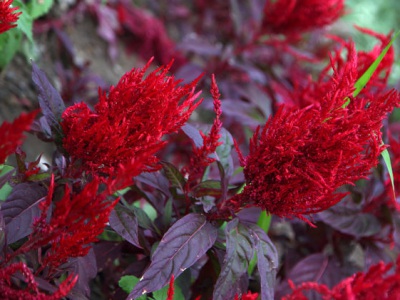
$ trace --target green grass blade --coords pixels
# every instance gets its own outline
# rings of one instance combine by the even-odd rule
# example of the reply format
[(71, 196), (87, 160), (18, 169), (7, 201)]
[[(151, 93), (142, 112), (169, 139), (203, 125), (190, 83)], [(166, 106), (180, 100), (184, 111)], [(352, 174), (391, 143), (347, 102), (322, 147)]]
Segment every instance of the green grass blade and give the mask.
[(353, 93), (354, 98), (358, 95), (368, 82), (386, 54), (392, 45), (394, 41), (400, 33), (400, 31), (398, 31), (393, 37), (392, 39), (387, 46), (386, 46), (378, 57), (365, 72), (357, 81), (355, 84), (355, 90)]
[(387, 149), (384, 149), (381, 154), (385, 163), (386, 167), (388, 171), (392, 186), (394, 199), (396, 199), (395, 188), (394, 182), (394, 178), (393, 171), (390, 158), (389, 153)]

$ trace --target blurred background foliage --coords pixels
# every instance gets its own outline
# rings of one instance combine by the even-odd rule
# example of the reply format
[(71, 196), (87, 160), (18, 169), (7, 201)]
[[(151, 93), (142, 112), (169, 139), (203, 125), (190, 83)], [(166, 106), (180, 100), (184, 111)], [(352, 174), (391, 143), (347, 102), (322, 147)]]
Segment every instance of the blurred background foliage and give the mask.
[[(376, 39), (367, 35), (361, 33), (352, 26), (354, 24), (363, 27), (368, 28), (380, 33), (387, 34), (392, 31), (397, 32), (400, 28), (400, 0), (346, 0), (346, 14), (342, 19), (345, 23), (350, 31), (358, 49), (362, 50), (371, 49), (376, 43)], [(399, 37), (395, 42), (396, 60), (390, 80), (390, 85), (394, 85), (398, 90), (400, 87), (400, 59), (399, 55), (400, 43)]]

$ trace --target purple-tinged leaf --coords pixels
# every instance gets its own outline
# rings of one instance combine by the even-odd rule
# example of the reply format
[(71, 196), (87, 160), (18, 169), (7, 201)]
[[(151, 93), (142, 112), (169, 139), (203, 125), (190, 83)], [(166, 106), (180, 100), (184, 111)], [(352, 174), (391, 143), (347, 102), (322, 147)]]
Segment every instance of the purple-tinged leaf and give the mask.
[(64, 271), (68, 271), (70, 273), (78, 275), (78, 280), (71, 292), (71, 296), (74, 295), (74, 299), (80, 296), (83, 299), (90, 297), (90, 292), (91, 292), (89, 283), (91, 279), (96, 278), (97, 270), (96, 257), (92, 248), (89, 252), (86, 256), (74, 258), (69, 259), (69, 261), (61, 267)]
[(139, 248), (142, 248), (139, 241), (138, 230), (138, 222), (134, 212), (125, 207), (121, 205), (117, 205), (111, 213), (109, 219), (109, 223), (112, 229), (113, 229), (128, 242)]
[(128, 297), (130, 300), (150, 292), (160, 289), (168, 283), (172, 274), (176, 278), (184, 271), (191, 266), (207, 252), (213, 245), (217, 237), (217, 229), (209, 223), (204, 215), (196, 214), (189, 214), (176, 222), (172, 226), (165, 234), (159, 244), (152, 257), (152, 262), (142, 277), (140, 281), (135, 287)]
[(254, 241), (257, 255), (257, 265), (260, 276), (261, 294), (261, 300), (274, 300), (274, 291), (277, 271), (278, 265), (278, 254), (276, 249), (274, 245), (268, 236), (261, 228), (254, 224), (249, 225), (252, 232), (251, 237)]
[[(288, 277), (283, 281), (277, 289), (275, 296), (275, 298), (280, 299), (291, 291), (291, 290), (288, 284), (288, 279), (292, 280), (296, 286), (304, 282), (315, 282), (329, 286), (327, 287), (332, 287), (339, 283), (343, 278), (347, 277), (337, 258), (327, 256), (321, 253), (317, 253), (309, 256), (297, 263), (289, 273)], [(315, 293), (309, 292), (311, 293), (307, 293), (308, 299), (317, 299)]]
[(186, 180), (182, 174), (180, 172), (173, 164), (166, 162), (162, 162), (164, 172), (172, 188), (173, 187), (180, 188), (182, 191), (185, 184), (186, 184)]
[(3, 215), (0, 209), (0, 256), (5, 257), (5, 247), (7, 246), (6, 239), (6, 235), (5, 233), (6, 227)]
[(138, 181), (146, 184), (152, 187), (157, 189), (169, 197), (171, 194), (169, 190), (169, 183), (167, 179), (159, 172), (154, 172), (150, 173), (144, 172), (143, 173), (136, 177), (135, 176), (135, 181)]
[(235, 218), (227, 224), (225, 229), (226, 237), (226, 253), (217, 282), (216, 282), (213, 295), (214, 300), (234, 299), (235, 295), (240, 295), (247, 292), (247, 271), (250, 260), (253, 258), (254, 252), (254, 242), (251, 236), (252, 233), (246, 225), (240, 223), (239, 219)]
[(210, 56), (220, 56), (222, 52), (222, 44), (217, 44), (209, 42), (206, 38), (203, 38), (193, 33), (194, 34), (187, 35), (184, 39), (178, 46), (177, 48), (182, 51), (187, 52), (191, 52), (195, 53), (199, 55)]
[(204, 181), (199, 183), (199, 184), (192, 188), (192, 192), (194, 196), (194, 197), (211, 196), (217, 196), (221, 194), (221, 182), (216, 180), (208, 180)]
[(339, 204), (329, 209), (319, 213), (318, 215), (322, 221), (337, 230), (343, 233), (351, 235), (358, 238), (363, 237), (373, 236), (381, 231), (381, 226), (379, 221), (373, 214), (367, 213), (363, 213), (358, 209), (349, 207)]
[(46, 74), (34, 63), (32, 63), (32, 78), (36, 86), (39, 93), (38, 97), (40, 106), (48, 124), (52, 129), (52, 130), (56, 130), (56, 134), (60, 136), (62, 135), (62, 130), (60, 124), (59, 124), (62, 118), (62, 114), (65, 110), (65, 106), (63, 100), (58, 92), (51, 84), (48, 80)]
[(42, 186), (36, 183), (21, 183), (13, 188), (13, 190), (1, 207), (1, 211), (3, 215), (6, 226), (7, 244), (11, 244), (28, 235), (32, 232), (31, 226), (34, 220), (40, 216), (41, 212), (38, 205), (45, 197), (47, 193), (46, 189)]
[(181, 129), (192, 141), (196, 147), (197, 148), (199, 148), (203, 146), (203, 139), (198, 129), (197, 129), (193, 126), (189, 124), (185, 124)]

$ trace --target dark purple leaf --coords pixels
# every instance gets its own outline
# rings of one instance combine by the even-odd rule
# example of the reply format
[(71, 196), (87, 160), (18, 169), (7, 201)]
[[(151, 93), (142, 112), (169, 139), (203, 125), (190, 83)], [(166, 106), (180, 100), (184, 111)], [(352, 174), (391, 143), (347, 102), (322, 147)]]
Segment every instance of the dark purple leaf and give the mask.
[(195, 53), (199, 55), (210, 56), (217, 56), (221, 55), (222, 51), (222, 44), (219, 44), (211, 43), (206, 39), (199, 36), (195, 34), (191, 34), (186, 36), (182, 42), (178, 45), (178, 49), (185, 52), (191, 52)]
[(138, 222), (134, 212), (127, 208), (121, 205), (117, 205), (111, 213), (109, 219), (109, 223), (112, 229), (113, 229), (127, 241), (132, 244), (139, 248), (142, 248), (139, 241), (138, 232)]
[(343, 233), (351, 235), (358, 238), (362, 237), (366, 237), (374, 235), (381, 231), (381, 227), (380, 223), (376, 217), (372, 214), (366, 213), (362, 213), (360, 209), (348, 207), (344, 205), (340, 204), (329, 209), (319, 213), (318, 215), (322, 221), (337, 230)]
[(278, 265), (278, 254), (276, 249), (274, 245), (266, 233), (259, 227), (256, 225), (252, 224), (248, 226), (251, 228), (252, 232), (251, 236), (255, 242), (255, 246), (257, 255), (257, 265), (260, 276), (261, 294), (261, 299), (264, 300), (274, 299), (274, 291), (277, 271)]
[(117, 57), (118, 53), (117, 44), (117, 38), (116, 33), (120, 27), (116, 10), (111, 8), (104, 5), (94, 4), (96, 5), (92, 5), (92, 8), (96, 13), (98, 20), (98, 25), (97, 32), (99, 36), (108, 42), (109, 46), (108, 53), (110, 58), (114, 61)]
[(90, 297), (90, 288), (89, 284), (90, 280), (96, 277), (97, 272), (97, 268), (96, 259), (93, 249), (90, 249), (89, 253), (83, 257), (72, 258), (66, 263), (61, 268), (70, 273), (78, 275), (78, 280), (71, 292), (75, 296), (72, 298), (77, 299), (81, 296), (80, 298), (85, 297)]
[(31, 226), (34, 220), (40, 216), (41, 212), (38, 205), (45, 197), (47, 193), (46, 189), (42, 186), (36, 183), (21, 183), (15, 187), (5, 202), (1, 205), (1, 211), (3, 215), (6, 226), (7, 244), (13, 243), (30, 234), (32, 230)]
[(4, 252), (6, 245), (7, 247), (6, 240), (6, 235), (5, 233), (6, 227), (3, 215), (1, 209), (0, 212), (0, 256), (2, 256), (5, 254)]
[(214, 300), (234, 299), (235, 295), (240, 295), (247, 292), (247, 283), (243, 284), (247, 276), (247, 271), (250, 260), (253, 258), (254, 252), (254, 242), (251, 236), (251, 230), (245, 225), (239, 222), (239, 219), (235, 218), (227, 224), (225, 229), (226, 235), (226, 253), (217, 282), (216, 281), (213, 297)]
[(172, 274), (176, 278), (184, 271), (191, 266), (207, 252), (213, 245), (217, 237), (217, 229), (209, 223), (204, 215), (196, 214), (189, 214), (184, 217), (173, 224), (171, 228), (166, 232), (152, 256), (152, 262), (142, 277), (140, 281), (129, 295), (128, 299), (134, 299), (145, 293), (148, 293), (160, 289), (168, 283)]
[(169, 190), (169, 183), (167, 179), (159, 172), (154, 172), (150, 173), (144, 172), (143, 173), (136, 177), (135, 176), (135, 180), (146, 184), (157, 189), (163, 193), (168, 196), (172, 196)]
[[(275, 297), (279, 299), (290, 292), (290, 288), (288, 284), (288, 279), (292, 279), (296, 286), (304, 282), (316, 282), (320, 284), (324, 284), (329, 287), (333, 287), (342, 280), (346, 276), (339, 262), (336, 258), (327, 256), (321, 253), (313, 254), (298, 262), (290, 272), (287, 278), (281, 284), (278, 288)], [(308, 299), (318, 299), (314, 293), (308, 293)]]
[(32, 63), (32, 78), (36, 86), (39, 93), (38, 97), (40, 106), (49, 126), (54, 130), (56, 130), (56, 134), (60, 136), (62, 135), (62, 130), (60, 124), (59, 124), (62, 118), (62, 114), (65, 109), (64, 103), (59, 93), (51, 84), (48, 80), (46, 74), (34, 63)]
[(181, 129), (192, 141), (194, 143), (195, 147), (199, 148), (203, 146), (203, 139), (198, 129), (197, 129), (193, 126), (189, 124), (185, 124)]
[(172, 188), (173, 187), (180, 188), (182, 191), (185, 184), (186, 184), (186, 180), (182, 174), (180, 172), (173, 164), (166, 162), (162, 162), (164, 172)]

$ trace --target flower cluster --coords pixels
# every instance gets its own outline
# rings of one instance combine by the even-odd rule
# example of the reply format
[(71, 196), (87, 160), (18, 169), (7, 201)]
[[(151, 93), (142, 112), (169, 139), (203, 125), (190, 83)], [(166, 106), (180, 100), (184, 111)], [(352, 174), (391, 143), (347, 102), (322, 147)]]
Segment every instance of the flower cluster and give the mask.
[(63, 147), (75, 163), (80, 161), (81, 165), (79, 169), (89, 172), (102, 175), (115, 176), (120, 165), (129, 164), (134, 160), (141, 163), (137, 167), (137, 175), (142, 171), (156, 168), (157, 158), (153, 155), (166, 144), (162, 139), (163, 135), (175, 132), (187, 121), (192, 112), (201, 101), (196, 101), (198, 94), (194, 90), (197, 80), (185, 85), (179, 85), (180, 81), (175, 80), (173, 76), (166, 75), (172, 63), (167, 66), (158, 68), (143, 79), (151, 61), (142, 69), (134, 69), (123, 76), (117, 85), (111, 88), (108, 94), (100, 91), (100, 97), (99, 102), (92, 112), (85, 103), (79, 103), (68, 108), (63, 114), (62, 126), (64, 135)]
[[(65, 189), (64, 196), (60, 200), (56, 202), (54, 210), (50, 212), (54, 189), (54, 177), (52, 177), (48, 195), (45, 201), (40, 204), (42, 212), (40, 217), (33, 225), (33, 232), (29, 237), (29, 241), (21, 247), (18, 251), (23, 252), (43, 246), (50, 245), (43, 260), (42, 268), (48, 268), (48, 272), (54, 271), (57, 267), (66, 262), (68, 258), (74, 257), (85, 256), (90, 249), (90, 243), (95, 242), (99, 234), (103, 231), (113, 207), (117, 204), (118, 200), (110, 201), (106, 198), (110, 193), (109, 188), (99, 194), (99, 181), (96, 177), (90, 182), (78, 193), (72, 193), (68, 186)], [(51, 216), (50, 221), (47, 221), (48, 216)]]
[(0, 34), (16, 26), (15, 22), (17, 22), (18, 18), (21, 13), (21, 12), (16, 13), (15, 11), (18, 10), (18, 7), (12, 7), (12, 4), (13, 0), (5, 0), (0, 2)]
[(23, 114), (13, 121), (13, 123), (4, 122), (0, 127), (0, 140), (2, 141), (0, 145), (0, 164), (4, 163), (5, 159), (11, 154), (15, 152), (15, 150), (22, 142), (23, 137), (23, 132), (29, 130), (34, 119), (37, 114), (37, 111), (35, 111), (27, 114)]
[(267, 32), (290, 35), (297, 34), (330, 24), (337, 20), (344, 13), (344, 0), (330, 0), (326, 1), (310, 0), (279, 0), (274, 3), (268, 1), (264, 8), (264, 18), (262, 28)]
[(318, 293), (325, 300), (372, 299), (381, 299), (385, 300), (394, 299), (399, 299), (400, 295), (400, 259), (398, 258), (394, 275), (389, 273), (393, 266), (392, 264), (385, 264), (381, 262), (373, 266), (365, 273), (360, 272), (350, 277), (345, 279), (331, 289), (325, 285), (314, 282), (306, 282), (301, 284), (296, 287), (294, 283), (290, 282), (291, 287), (293, 290), (291, 294), (283, 298), (283, 300), (305, 300), (309, 299), (302, 293), (306, 291), (313, 291)]
[[(60, 299), (66, 296), (70, 291), (77, 281), (78, 277), (71, 275), (66, 278), (60, 285), (56, 291), (51, 295), (45, 294), (39, 291), (38, 285), (35, 280), (34, 276), (29, 268), (22, 262), (18, 262), (10, 265), (6, 267), (0, 269), (0, 294), (2, 299), (15, 300), (19, 299), (30, 300), (55, 300)], [(20, 272), (25, 277), (26, 283), (26, 288), (22, 289), (18, 287), (14, 287), (10, 278), (18, 272)]]
[(339, 187), (365, 177), (378, 162), (377, 157), (383, 149), (380, 130), (382, 122), (388, 112), (400, 104), (399, 95), (395, 92), (376, 95), (374, 99), (352, 97), (354, 83), (357, 77), (357, 56), (352, 46), (348, 54), (348, 62), (333, 75), (329, 88), (324, 87), (324, 93), (318, 103), (301, 109), (281, 107), (275, 115), (269, 119), (261, 131), (260, 127), (255, 133), (250, 143), (250, 154), (245, 158), (241, 158), (247, 185), (242, 193), (233, 198), (230, 205), (238, 207), (257, 206), (277, 216), (295, 216), (304, 220), (303, 214), (315, 213), (326, 209), (335, 204), (343, 198), (344, 194), (336, 192)]

